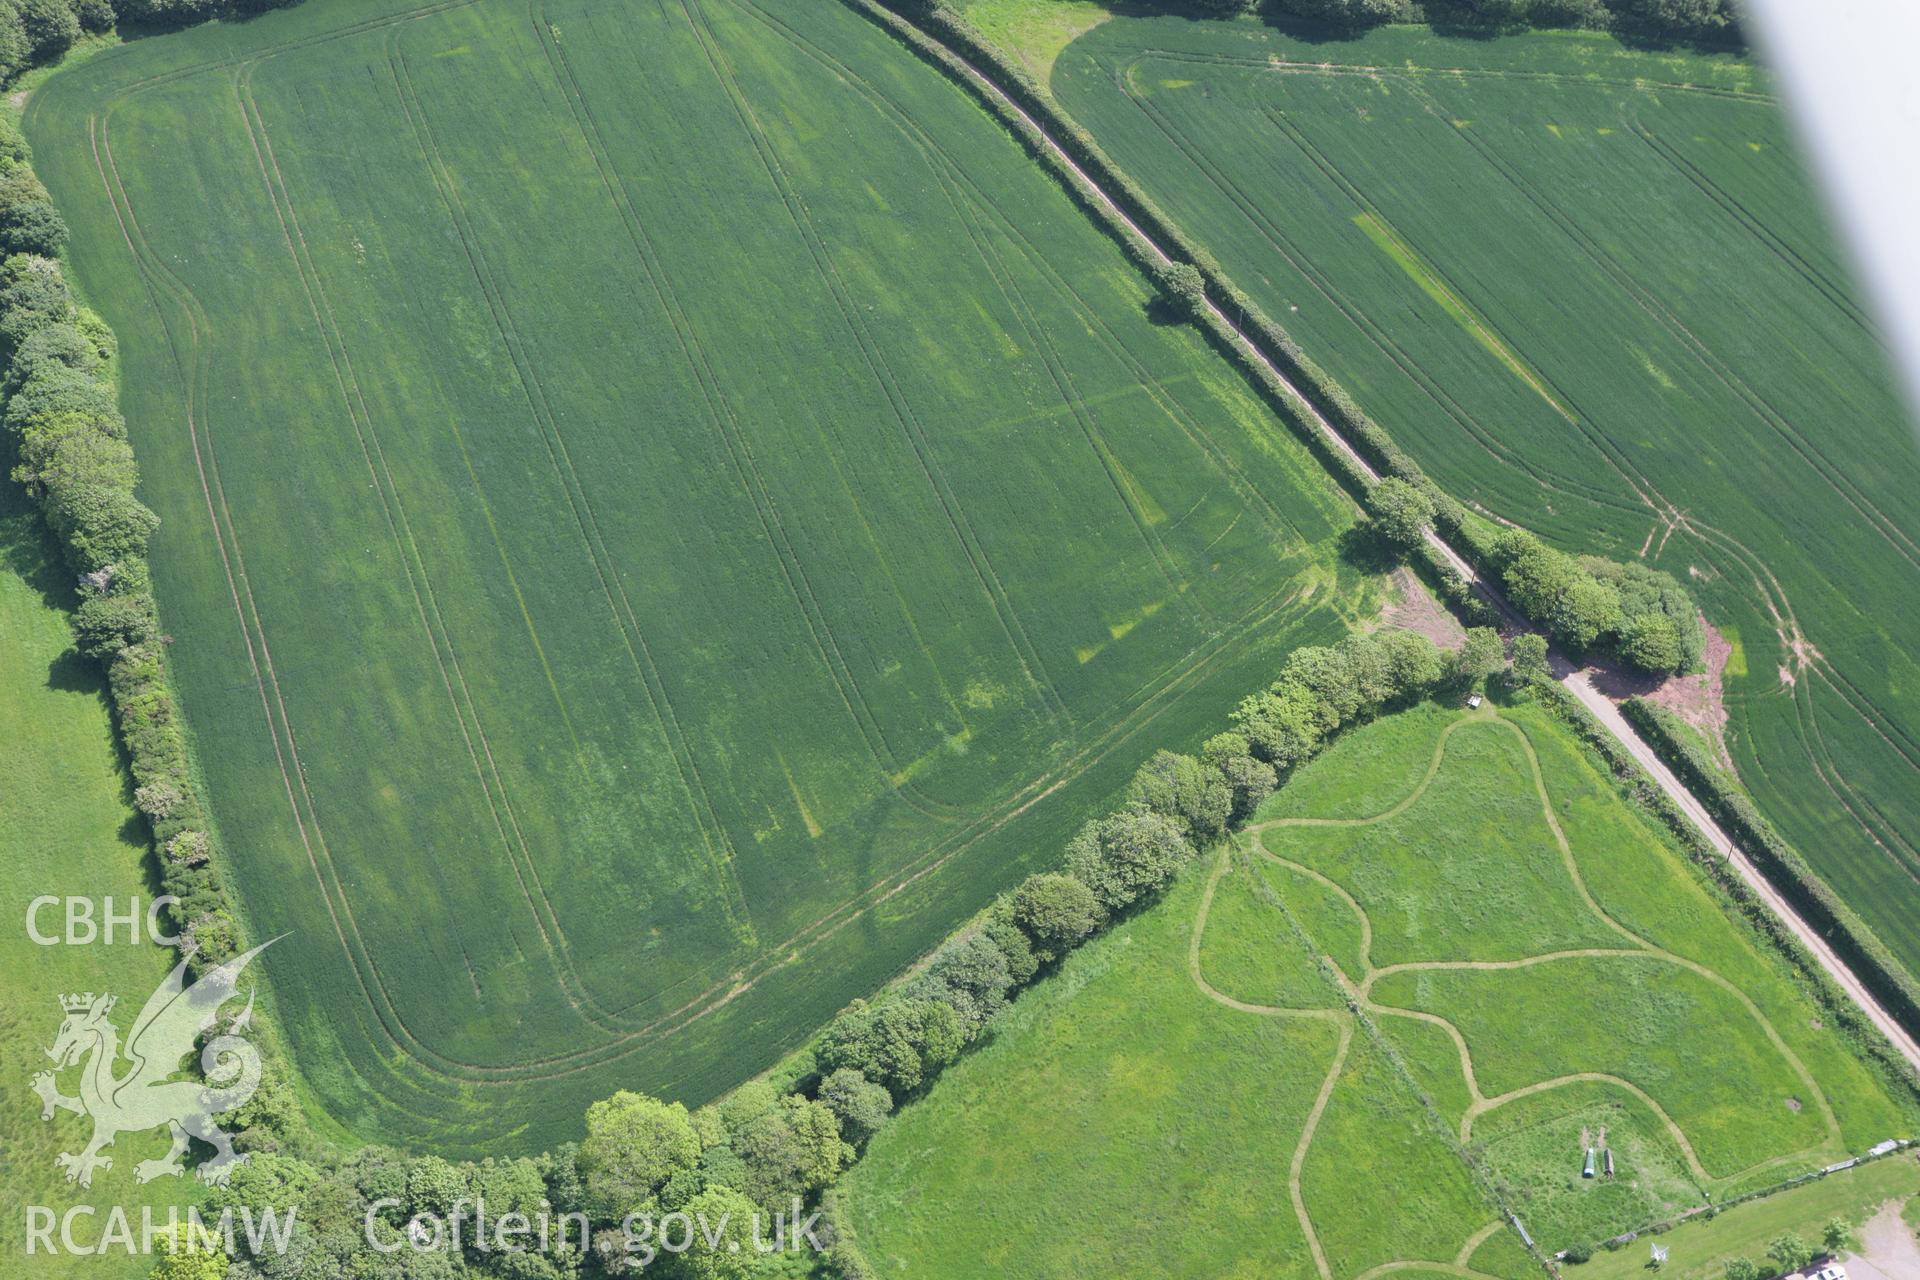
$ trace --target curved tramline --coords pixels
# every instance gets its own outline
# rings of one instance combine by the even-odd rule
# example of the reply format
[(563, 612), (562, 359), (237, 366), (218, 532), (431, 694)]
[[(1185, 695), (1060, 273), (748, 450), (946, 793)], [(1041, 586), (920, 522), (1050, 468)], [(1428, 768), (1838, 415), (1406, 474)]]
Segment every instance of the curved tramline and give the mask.
[(1146, 286), (1050, 180), (952, 86), (848, 9), (757, 0), (665, 0), (614, 12), (568, 0), (464, 0), (421, 7), (309, 6), (106, 51), (33, 93), (26, 122), (70, 222), (74, 272), (121, 339), (129, 426), (161, 524), (154, 563), (179, 679), (244, 909), (256, 934), (291, 934), (265, 961), (301, 1062), (322, 1101), (357, 1132), (461, 1152), (554, 1142), (616, 1084), (703, 1100), (766, 1065), (852, 997), (868, 993), (1045, 854), (1156, 745), (1200, 733), (1290, 645), (1324, 639), (1371, 609), (1379, 587), (1337, 559), (1352, 512), (1261, 405), (1193, 334), (1149, 322)]

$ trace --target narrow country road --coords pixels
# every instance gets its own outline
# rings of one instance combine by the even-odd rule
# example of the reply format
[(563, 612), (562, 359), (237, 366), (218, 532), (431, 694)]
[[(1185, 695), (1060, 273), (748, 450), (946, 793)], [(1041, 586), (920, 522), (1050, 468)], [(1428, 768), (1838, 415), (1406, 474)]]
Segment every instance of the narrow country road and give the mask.
[[(1888, 1038), (1916, 1073), (1920, 1073), (1920, 1042), (1887, 1013), (1862, 982), (1759, 872), (1712, 816), (1622, 716), (1616, 704), (1592, 685), (1588, 672), (1556, 653), (1551, 655), (1555, 676), (1629, 752), (1761, 899), (1784, 922), (1846, 994)], [(943, 44), (983, 94), (1002, 104), (1031, 128), (1052, 157), (1070, 171), (1086, 196), (1127, 227), (1161, 264), (1174, 261), (1076, 161), (1030, 113), (957, 51)], [(1293, 409), (1374, 482), (1379, 473), (1226, 313), (1209, 300), (1208, 309), (1252, 360), (1268, 371), (1284, 390)], [(1434, 530), (1426, 538), (1436, 551), (1497, 608), (1514, 630), (1532, 629), (1495, 586), (1483, 580), (1471, 564)]]

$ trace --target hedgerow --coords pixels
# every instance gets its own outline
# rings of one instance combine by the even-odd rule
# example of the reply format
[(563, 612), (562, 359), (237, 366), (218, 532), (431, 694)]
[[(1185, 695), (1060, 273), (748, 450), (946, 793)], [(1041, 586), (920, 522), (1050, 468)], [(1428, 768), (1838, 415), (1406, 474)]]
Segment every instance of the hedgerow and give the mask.
[(148, 823), (157, 854), (163, 890), (178, 900), (173, 910), (177, 929), (201, 967), (226, 959), (238, 949), (239, 926), (219, 872), (219, 858), (167, 670), (158, 610), (152, 591), (146, 548), (159, 520), (137, 497), (138, 469), (116, 401), (113, 336), (99, 318), (76, 302), (54, 257), (66, 234), (30, 167), (28, 148), (11, 124), (0, 120), (0, 244), (10, 252), (0, 267), (0, 426), (11, 437), (17, 459), (13, 475), (37, 502), (75, 579), (75, 630), (80, 649), (104, 665), (116, 720), (135, 785), (135, 802)]
[[(1794, 935), (1789, 926), (1757, 894), (1613, 735), (1566, 688), (1550, 678), (1535, 678), (1528, 687), (1585, 746), (1599, 756), (1631, 801), (1667, 828), (1732, 911), (1780, 954), (1832, 1024), (1890, 1083), (1898, 1096), (1920, 1101), (1920, 1078)], [(1728, 789), (1709, 768), (1697, 786), (1684, 760), (1690, 757), (1703, 766), (1696, 754), (1680, 752), (1681, 741), (1644, 701), (1633, 698), (1622, 711), (1642, 732), (1716, 817), (1721, 820), (1720, 795)], [(1764, 834), (1772, 831), (1749, 805), (1741, 805), (1759, 825), (1750, 829), (1738, 818), (1728, 819), (1742, 850), (1761, 864), (1774, 855), (1757, 851)], [(1872, 935), (1861, 926), (1851, 933), (1837, 914), (1822, 934), (1852, 962), (1847, 946), (1868, 947)], [(1903, 1020), (1907, 1006), (1880, 989), (1883, 976), (1870, 963), (1853, 971), (1884, 999), (1890, 999), (1892, 1015)], [(1772, 834), (1769, 840), (1797, 864), (1808, 881), (1813, 880), (1792, 850)], [(1885, 963), (1898, 967), (1888, 956)]]
[(1363, 28), (1387, 23), (1428, 21), (1437, 25), (1485, 31), (1504, 31), (1531, 27), (1599, 29), (1664, 39), (1738, 41), (1743, 37), (1734, 0), (1263, 0), (1159, 0), (1155, 7), (1196, 16), (1233, 16), (1259, 10), (1345, 28)]
[[(1269, 687), (1233, 714), (1237, 724), (1258, 720), (1269, 696), (1281, 697), (1313, 726), (1306, 741), (1281, 748), (1244, 731), (1216, 734), (1197, 757), (1162, 750), (1144, 762), (1111, 811), (1088, 820), (1063, 853), (1064, 870), (1032, 874), (936, 948), (912, 976), (872, 1001), (857, 1001), (822, 1029), (783, 1089), (759, 1080), (698, 1111), (636, 1093), (622, 1092), (589, 1108), (586, 1141), (531, 1159), (463, 1165), (370, 1148), (324, 1168), (277, 1154), (244, 1167), (214, 1203), (365, 1209), (385, 1198), (378, 1220), (397, 1234), (408, 1217), (486, 1194), (490, 1205), (544, 1198), (553, 1215), (585, 1213), (602, 1270), (619, 1275), (620, 1221), (628, 1213), (694, 1212), (710, 1201), (777, 1210), (796, 1198), (819, 1205), (832, 1228), (830, 1263), (845, 1277), (871, 1274), (838, 1209), (833, 1182), (902, 1101), (924, 1094), (949, 1064), (982, 1038), (1021, 989), (1054, 970), (1071, 951), (1124, 917), (1149, 905), (1198, 850), (1250, 815), (1279, 779), (1344, 731), (1390, 707), (1424, 697), (1457, 674), (1430, 641), (1408, 632), (1385, 631), (1294, 651)], [(500, 1275), (499, 1260), (469, 1246), (447, 1274)], [(585, 1256), (541, 1258), (538, 1279), (567, 1275)], [(698, 1251), (673, 1261), (673, 1275), (701, 1274)]]
[(1920, 1030), (1920, 984), (1846, 903), (1822, 881), (1734, 783), (1681, 732), (1672, 712), (1636, 697), (1623, 703), (1622, 713), (1731, 836), (1764, 877), (1826, 941), (1889, 1013), (1905, 1026)]
[[(1671, 575), (1643, 566), (1560, 553), (1516, 530), (1497, 533), (1446, 492), (1272, 319), (1109, 158), (1090, 133), (1059, 111), (1043, 88), (942, 0), (845, 0), (962, 85), (993, 112), (1132, 257), (1179, 315), (1187, 319), (1247, 377), (1377, 525), (1391, 529), (1402, 515), (1401, 486), (1431, 505), (1429, 521), (1481, 575), (1501, 582), (1521, 612), (1577, 655), (1606, 655), (1636, 670), (1660, 673), (1697, 669), (1705, 648), (1697, 612), (1685, 590)], [(1496, 611), (1424, 537), (1401, 538), (1401, 550), (1447, 603), (1474, 625), (1497, 622)], [(1050, 147), (1049, 138), (1113, 200), (1111, 207), (1087, 191)], [(1330, 439), (1299, 411), (1298, 398), (1324, 419), (1353, 452)], [(1006, 98), (982, 87), (968, 65), (972, 63)]]

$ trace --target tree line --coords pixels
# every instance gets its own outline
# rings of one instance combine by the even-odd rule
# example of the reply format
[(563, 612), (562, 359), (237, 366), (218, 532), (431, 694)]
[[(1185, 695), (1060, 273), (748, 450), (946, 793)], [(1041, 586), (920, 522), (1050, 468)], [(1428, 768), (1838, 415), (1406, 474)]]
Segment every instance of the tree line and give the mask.
[(193, 24), (219, 16), (248, 14), (288, 5), (298, 0), (0, 0), (0, 83), (7, 83), (25, 69), (56, 60), (85, 35), (105, 33), (122, 24), (139, 27), (173, 27)]
[(1657, 37), (1724, 40), (1742, 37), (1737, 0), (1168, 0), (1164, 7), (1226, 16), (1255, 11), (1352, 27), (1419, 21), (1486, 29), (1584, 27)]
[[(828, 1024), (776, 1083), (757, 1080), (700, 1109), (624, 1090), (587, 1108), (584, 1138), (533, 1158), (459, 1163), (372, 1147), (343, 1157), (318, 1148), (283, 1083), (273, 1082), (231, 1120), (250, 1159), (211, 1193), (213, 1208), (299, 1208), (288, 1251), (236, 1260), (201, 1253), (165, 1259), (163, 1280), (411, 1280), (468, 1277), (533, 1280), (638, 1274), (619, 1225), (627, 1216), (681, 1213), (730, 1222), (725, 1232), (644, 1268), (669, 1280), (737, 1280), (778, 1270), (751, 1247), (749, 1223), (800, 1204), (814, 1208), (902, 1103), (924, 1094), (951, 1063), (982, 1037), (1022, 989), (1047, 976), (1084, 942), (1152, 901), (1197, 853), (1249, 818), (1289, 775), (1348, 727), (1446, 688), (1479, 682), (1506, 666), (1499, 636), (1483, 628), (1454, 656), (1414, 633), (1390, 629), (1293, 651), (1268, 686), (1242, 700), (1226, 728), (1190, 755), (1162, 749), (1142, 764), (1111, 809), (1088, 819), (1062, 850), (1056, 868), (1027, 876), (935, 949), (913, 976), (871, 1001), (856, 1001)], [(414, 1215), (446, 1217), (484, 1197), (490, 1215), (578, 1215), (584, 1226), (569, 1248), (518, 1254), (469, 1247), (381, 1254), (365, 1238), (368, 1212), (390, 1239), (402, 1239)], [(869, 1274), (856, 1245), (842, 1237), (830, 1261), (849, 1280)]]
[(16, 462), (12, 475), (36, 501), (61, 550), (75, 587), (75, 628), (80, 650), (104, 664), (118, 728), (135, 782), (134, 803), (150, 824), (165, 890), (180, 900), (174, 911), (179, 933), (198, 950), (199, 964), (216, 963), (234, 953), (238, 937), (168, 674), (146, 550), (159, 518), (137, 498), (138, 468), (117, 403), (115, 339), (101, 318), (75, 301), (58, 261), (68, 230), (30, 166), (27, 147), (13, 124), (0, 119), (0, 328), (0, 426), (10, 438)]

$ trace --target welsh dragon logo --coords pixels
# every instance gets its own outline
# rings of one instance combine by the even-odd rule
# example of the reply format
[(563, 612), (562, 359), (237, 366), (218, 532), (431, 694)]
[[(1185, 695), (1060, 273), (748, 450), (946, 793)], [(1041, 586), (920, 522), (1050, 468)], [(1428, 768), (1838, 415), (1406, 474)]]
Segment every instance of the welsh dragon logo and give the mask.
[[(173, 1144), (164, 1158), (141, 1161), (134, 1171), (139, 1182), (182, 1174), (190, 1137), (214, 1147), (215, 1155), (196, 1170), (203, 1182), (222, 1183), (247, 1156), (235, 1152), (230, 1138), (211, 1118), (246, 1102), (258, 1088), (261, 1071), (260, 1053), (241, 1035), (250, 1025), (253, 997), (225, 1031), (208, 1040), (199, 1055), (204, 1081), (173, 1079), (201, 1036), (213, 1031), (221, 1005), (234, 996), (238, 977), (269, 942), (221, 964), (190, 984), (186, 981), (187, 961), (184, 957), (147, 1001), (129, 1031), (124, 1046), (108, 1017), (117, 998), (90, 993), (60, 997), (65, 1017), (48, 1055), (56, 1064), (55, 1070), (36, 1073), (30, 1085), (43, 1102), (42, 1120), (51, 1120), (57, 1108), (92, 1118), (92, 1138), (81, 1153), (60, 1153), (55, 1159), (69, 1181), (90, 1187), (95, 1169), (111, 1169), (112, 1157), (100, 1154), (119, 1135), (169, 1126)], [(80, 1065), (77, 1097), (59, 1093), (54, 1073)]]

